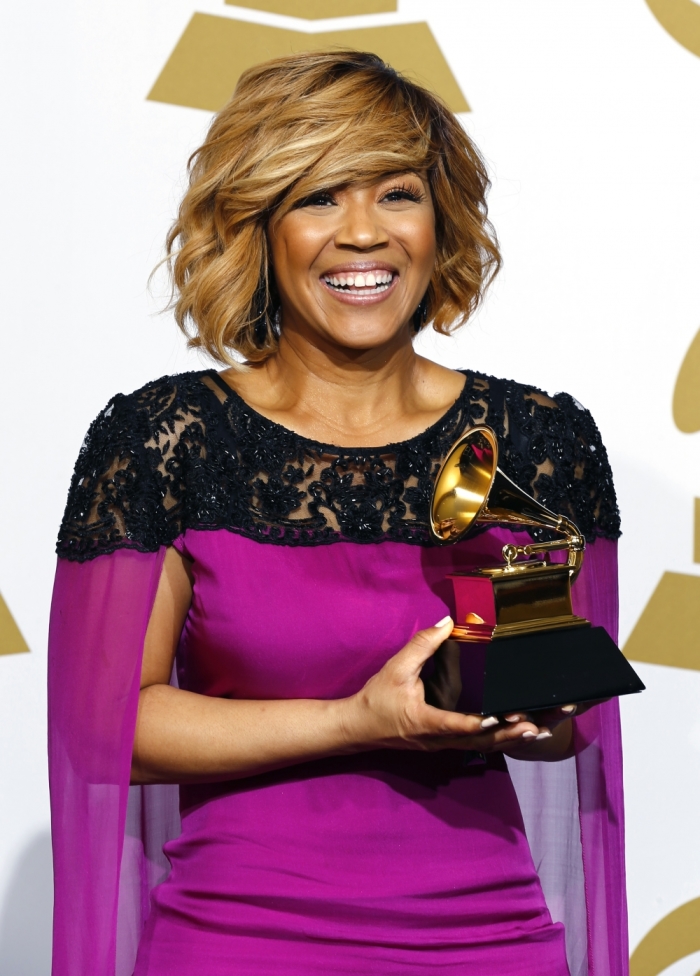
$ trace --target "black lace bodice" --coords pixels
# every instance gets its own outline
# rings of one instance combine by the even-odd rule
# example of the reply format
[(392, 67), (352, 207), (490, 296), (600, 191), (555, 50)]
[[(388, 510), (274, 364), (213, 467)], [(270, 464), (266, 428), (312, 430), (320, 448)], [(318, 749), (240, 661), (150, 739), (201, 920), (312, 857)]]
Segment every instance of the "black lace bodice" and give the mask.
[(465, 387), (456, 402), (436, 424), (410, 440), (380, 448), (339, 448), (309, 440), (261, 416), (232, 391), (214, 369), (160, 378), (131, 395), (116, 395), (92, 424), (79, 455), (56, 548), (59, 556), (82, 561), (125, 547), (149, 552), (173, 542), (185, 529), (226, 529), (265, 543), (309, 546), (344, 541), (372, 544), (386, 540), (429, 546), (428, 517), (432, 483), (449, 448), (468, 426), (484, 421), (494, 428), (500, 440), (500, 466), (517, 483), (553, 511), (572, 517), (588, 539), (619, 536), (619, 517), (608, 457), (591, 414), (565, 393), (551, 399), (532, 387), (467, 372)]

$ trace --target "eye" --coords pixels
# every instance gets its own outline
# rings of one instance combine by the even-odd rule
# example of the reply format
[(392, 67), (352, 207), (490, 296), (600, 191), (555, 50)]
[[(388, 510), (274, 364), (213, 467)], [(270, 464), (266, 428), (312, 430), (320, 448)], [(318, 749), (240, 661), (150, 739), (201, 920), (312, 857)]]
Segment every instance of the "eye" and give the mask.
[(296, 204), (295, 209), (309, 207), (326, 207), (335, 205), (335, 201), (332, 195), (329, 191), (318, 191), (301, 200)]
[(412, 185), (406, 185), (402, 184), (391, 188), (383, 195), (382, 200), (389, 203), (407, 201), (419, 203), (425, 199), (425, 195), (423, 191)]

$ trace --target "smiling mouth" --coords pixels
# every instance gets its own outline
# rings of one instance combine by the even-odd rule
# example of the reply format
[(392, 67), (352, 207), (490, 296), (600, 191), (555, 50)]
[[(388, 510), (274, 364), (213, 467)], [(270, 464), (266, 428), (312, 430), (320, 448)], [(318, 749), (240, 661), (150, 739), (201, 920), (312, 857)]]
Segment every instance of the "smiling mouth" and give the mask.
[(381, 294), (389, 289), (396, 275), (390, 271), (379, 270), (371, 272), (322, 275), (322, 280), (334, 291), (348, 295), (367, 296)]

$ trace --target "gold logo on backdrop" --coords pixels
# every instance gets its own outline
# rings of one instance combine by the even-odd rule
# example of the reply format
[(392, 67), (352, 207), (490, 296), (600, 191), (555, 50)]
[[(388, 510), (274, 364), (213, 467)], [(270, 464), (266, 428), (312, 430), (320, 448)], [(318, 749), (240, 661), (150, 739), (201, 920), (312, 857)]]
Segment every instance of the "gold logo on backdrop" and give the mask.
[[(700, 576), (665, 572), (636, 625), (625, 646), (625, 655), (633, 660), (696, 670), (700, 670)], [(700, 330), (686, 354), (676, 381), (673, 400), (673, 415), (676, 426), (684, 433), (700, 432)], [(694, 561), (700, 563), (700, 499), (695, 499), (694, 550)]]
[(29, 649), (17, 625), (14, 620), (6, 603), (0, 594), (0, 655), (8, 655), (18, 653), (28, 652)]
[[(469, 106), (427, 23), (421, 22), (348, 29), (317, 33), (284, 29), (215, 15), (195, 13), (147, 97), (151, 100), (217, 112), (229, 99), (242, 72), (260, 62), (287, 54), (323, 49), (348, 48), (374, 52), (398, 70), (439, 94), (454, 112), (468, 112)], [(320, 17), (321, 4), (312, 0), (298, 0), (288, 3), (251, 0), (245, 6), (280, 12), (294, 11), (309, 19)], [(396, 9), (396, 3), (345, 0), (332, 4), (324, 4), (324, 17)]]
[(633, 953), (630, 962), (630, 976), (658, 976), (676, 962), (700, 950), (700, 897), (677, 908), (655, 925), (642, 940)]
[(646, 0), (648, 7), (659, 22), (672, 37), (693, 54), (700, 56), (700, 6), (693, 0)]
[(694, 433), (700, 431), (700, 329), (690, 346), (681, 366), (677, 379), (673, 399), (673, 418), (678, 429), (685, 433)]
[(330, 19), (336, 17), (378, 13), (383, 12), (395, 12), (397, 8), (397, 0), (224, 0), (227, 4), (296, 17), (308, 19)]

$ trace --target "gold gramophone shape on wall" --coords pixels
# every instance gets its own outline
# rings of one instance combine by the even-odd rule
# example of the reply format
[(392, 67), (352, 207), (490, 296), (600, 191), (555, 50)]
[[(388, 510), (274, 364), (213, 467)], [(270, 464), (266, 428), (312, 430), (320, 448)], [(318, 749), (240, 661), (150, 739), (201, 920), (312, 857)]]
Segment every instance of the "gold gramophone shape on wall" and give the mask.
[[(644, 690), (643, 684), (605, 630), (572, 613), (571, 586), (582, 566), (586, 544), (575, 523), (548, 510), (511, 481), (498, 467), (498, 444), (494, 430), (484, 425), (471, 428), (451, 449), (437, 476), (431, 506), (431, 533), (436, 544), (447, 545), (463, 540), (476, 526), (501, 525), (553, 530), (560, 538), (518, 546), (510, 544), (503, 547), (504, 564), (450, 575), (455, 597), (454, 631), (435, 656), (434, 671), (426, 682), (426, 696), (431, 703), (470, 712), (490, 714), (602, 699)], [(566, 562), (550, 563), (549, 552), (566, 550)]]

